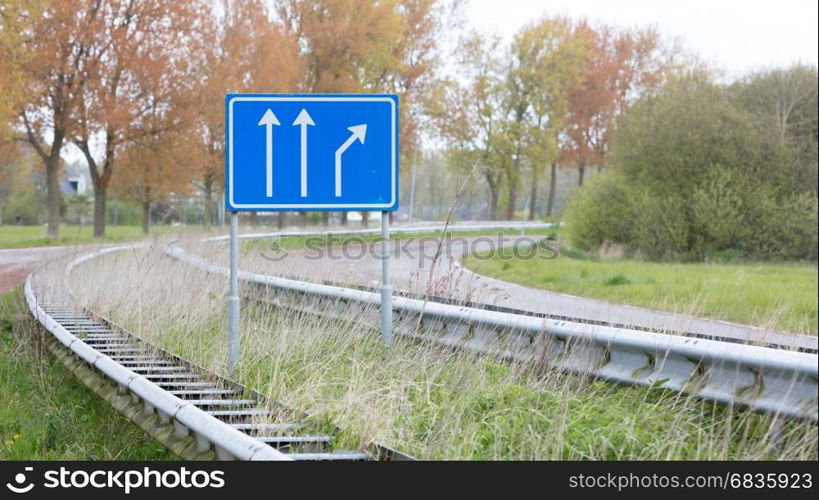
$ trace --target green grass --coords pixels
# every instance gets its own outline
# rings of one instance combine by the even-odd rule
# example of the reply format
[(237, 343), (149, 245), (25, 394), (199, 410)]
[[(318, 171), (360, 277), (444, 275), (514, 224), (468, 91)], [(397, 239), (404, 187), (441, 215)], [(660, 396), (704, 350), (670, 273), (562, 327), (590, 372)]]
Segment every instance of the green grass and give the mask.
[(755, 325), (771, 326), (779, 329), (817, 334), (817, 265), (813, 263), (778, 263), (756, 262), (696, 263), (652, 262), (623, 258), (608, 260), (596, 259), (571, 251), (555, 259), (514, 259), (507, 251), (488, 259), (471, 258), (466, 260), (467, 267), (484, 275), (529, 286), (586, 297), (662, 310), (682, 312), (723, 320)]
[[(46, 238), (46, 226), (24, 226), (4, 225), (0, 226), (0, 248), (22, 248), (44, 246), (70, 245), (95, 242), (116, 242), (136, 239), (143, 237), (141, 226), (123, 226), (107, 225), (106, 230), (106, 236), (102, 238), (94, 238), (92, 226), (79, 226), (62, 224), (60, 228), (60, 236), (56, 238)], [(163, 234), (168, 232), (173, 228), (167, 225), (150, 227), (150, 235)]]
[(38, 341), (35, 323), (26, 313), (19, 289), (0, 297), (0, 425), (0, 460), (169, 460), (175, 457), (152, 438), (143, 436), (143, 431), (129, 422), (114, 409), (88, 389), (47, 352)]

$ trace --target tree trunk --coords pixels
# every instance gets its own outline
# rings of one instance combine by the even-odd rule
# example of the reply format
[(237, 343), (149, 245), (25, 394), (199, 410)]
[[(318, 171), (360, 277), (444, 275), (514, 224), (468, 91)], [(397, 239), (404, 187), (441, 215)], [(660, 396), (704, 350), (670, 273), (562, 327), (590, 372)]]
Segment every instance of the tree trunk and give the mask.
[(277, 215), (277, 228), (281, 230), (282, 229), (283, 229), (285, 225), (285, 221), (286, 213), (282, 211), (279, 211)]
[(510, 179), (509, 192), (504, 216), (506, 220), (512, 220), (514, 219), (516, 203), (517, 203), (517, 186), (513, 184)]
[(94, 195), (94, 227), (93, 236), (96, 238), (101, 238), (105, 236), (106, 222), (106, 201), (107, 191), (106, 187), (99, 186), (95, 186)]
[(363, 211), (365, 212), (361, 212), (362, 218), (362, 227), (367, 228), (369, 224), (369, 219), (370, 213), (367, 211)]
[(536, 214), (537, 187), (539, 179), (539, 169), (533, 165), (532, 174), (531, 184), (530, 189), (530, 200), (529, 213), (528, 220), (532, 221), (535, 220)]
[(329, 217), (330, 213), (326, 211), (325, 211), (323, 212), (322, 213), (322, 226), (326, 228), (327, 227), (329, 226)]
[(497, 189), (490, 187), (490, 213), (489, 218), (493, 221), (497, 220), (498, 215), (497, 213), (498, 205), (498, 201), (499, 195)]
[(348, 212), (346, 211), (342, 212), (341, 213), (341, 217), (340, 224), (343, 226), (347, 226), (348, 222)]
[(308, 222), (308, 212), (300, 212), (299, 214), (300, 220), (300, 224), (303, 228), (307, 226)]
[(142, 231), (144, 235), (149, 235), (150, 217), (150, 202), (146, 201), (142, 201)]
[(209, 177), (204, 179), (204, 204), (203, 227), (204, 231), (209, 231), (211, 227), (212, 197), (213, 199), (213, 179)]
[(59, 182), (59, 156), (55, 157), (51, 157), (46, 165), (48, 214), (47, 229), (47, 236), (50, 238), (58, 238), (59, 234), (61, 199), (61, 194)]
[(556, 166), (556, 162), (552, 162), (550, 169), (549, 189), (547, 201), (546, 214), (548, 216), (552, 216), (556, 189), (556, 177), (557, 173)]
[(586, 170), (586, 166), (584, 163), (580, 163), (578, 167), (578, 186), (582, 186), (584, 181)]

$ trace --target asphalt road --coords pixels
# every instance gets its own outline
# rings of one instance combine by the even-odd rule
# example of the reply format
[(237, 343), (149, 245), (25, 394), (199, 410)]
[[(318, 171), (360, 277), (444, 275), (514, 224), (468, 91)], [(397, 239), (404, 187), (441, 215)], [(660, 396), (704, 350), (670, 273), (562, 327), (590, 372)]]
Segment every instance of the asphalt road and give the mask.
[(41, 265), (55, 259), (69, 255), (80, 251), (81, 247), (75, 246), (56, 246), (52, 247), (43, 247), (12, 249), (0, 249), (0, 295), (9, 291), (24, 281), (29, 273)]

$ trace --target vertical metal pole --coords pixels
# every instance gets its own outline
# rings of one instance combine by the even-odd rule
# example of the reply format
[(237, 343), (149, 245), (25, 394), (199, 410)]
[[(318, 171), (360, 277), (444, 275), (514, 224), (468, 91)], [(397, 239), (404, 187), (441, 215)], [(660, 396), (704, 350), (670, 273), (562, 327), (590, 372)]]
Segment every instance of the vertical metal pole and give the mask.
[(239, 337), (239, 315), (240, 311), (239, 307), (238, 284), (238, 212), (232, 211), (230, 214), (230, 270), (229, 287), (228, 310), (228, 353), (227, 360), (229, 373), (233, 375), (236, 366), (239, 360), (240, 344)]
[(381, 298), (381, 319), (382, 341), (389, 348), (392, 344), (392, 329), (393, 325), (392, 316), (392, 291), (390, 283), (390, 266), (389, 215), (389, 211), (383, 211), (381, 215), (382, 229), (382, 275)]

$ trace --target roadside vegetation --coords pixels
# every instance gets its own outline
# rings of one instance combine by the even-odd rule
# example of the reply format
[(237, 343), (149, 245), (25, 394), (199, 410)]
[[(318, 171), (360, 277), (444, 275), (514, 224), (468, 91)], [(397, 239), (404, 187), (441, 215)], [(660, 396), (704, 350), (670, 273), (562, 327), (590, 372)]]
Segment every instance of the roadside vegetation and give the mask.
[(815, 262), (780, 262), (748, 261), (738, 257), (702, 262), (655, 261), (623, 256), (622, 249), (609, 246), (594, 254), (564, 248), (557, 259), (516, 259), (508, 250), (489, 258), (468, 258), (463, 262), (467, 268), (483, 275), (528, 286), (613, 302), (801, 333), (817, 334), (817, 292), (819, 273)]
[[(707, 403), (661, 389), (617, 386), (582, 376), (571, 376), (525, 364), (503, 363), (480, 356), (414, 341), (399, 340), (393, 349), (385, 349), (370, 326), (377, 311), (348, 311), (345, 322), (275, 310), (244, 300), (242, 322), (242, 359), (235, 378), (291, 408), (311, 414), (310, 421), (321, 427), (339, 426), (338, 447), (356, 449), (373, 440), (421, 458), (448, 459), (646, 459), (817, 459), (815, 425), (804, 422), (788, 422), (749, 411)], [(162, 255), (161, 250), (140, 251), (106, 256), (76, 269), (72, 282), (81, 300), (142, 337), (214, 371), (225, 373), (225, 280), (182, 265)]]
[(114, 410), (110, 405), (88, 389), (56, 360), (50, 355), (41, 342), (37, 325), (27, 312), (20, 287), (0, 297), (0, 394), (3, 400), (0, 406), (0, 460), (170, 460), (175, 456)]
[(594, 251), (605, 245), (621, 245), (629, 254), (655, 258), (701, 260), (727, 252), (758, 260), (817, 260), (819, 233), (817, 226), (817, 69), (798, 65), (790, 68), (756, 73), (727, 87), (717, 83), (710, 75), (694, 71), (671, 80), (652, 95), (644, 97), (621, 117), (611, 149), (609, 170), (584, 186), (572, 201), (566, 216), (568, 239), (574, 247)]
[[(61, 235), (55, 238), (46, 236), (46, 228), (42, 226), (25, 226), (3, 225), (0, 229), (0, 248), (23, 248), (45, 246), (73, 245), (87, 243), (109, 243), (133, 240), (145, 237), (140, 226), (109, 226), (105, 236), (100, 238), (94, 238), (92, 226), (79, 226), (63, 225)], [(175, 229), (170, 226), (153, 226), (150, 232), (153, 236), (166, 233)]]

